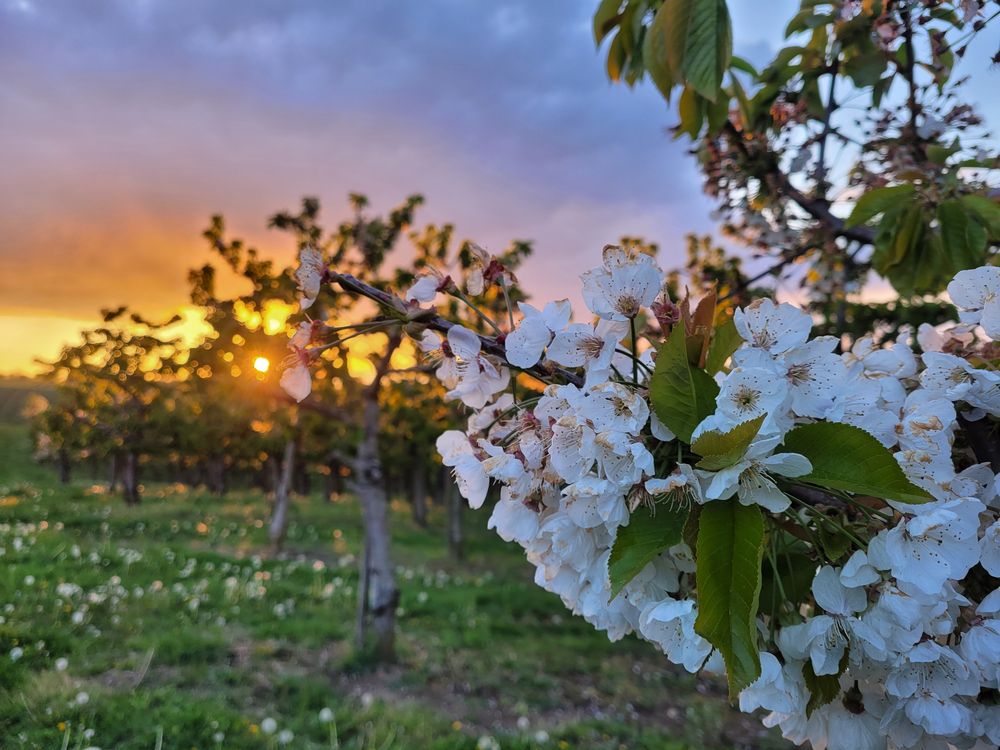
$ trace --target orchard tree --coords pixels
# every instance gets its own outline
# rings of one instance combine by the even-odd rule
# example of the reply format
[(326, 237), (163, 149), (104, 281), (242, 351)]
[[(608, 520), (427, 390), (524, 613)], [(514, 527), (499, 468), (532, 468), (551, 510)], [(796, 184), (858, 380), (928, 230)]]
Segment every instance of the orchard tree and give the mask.
[(180, 320), (176, 317), (162, 322), (154, 322), (121, 308), (103, 311), (105, 325), (82, 332), (82, 344), (65, 347), (54, 361), (47, 363), (46, 375), (57, 384), (58, 396), (48, 411), (38, 417), (51, 440), (62, 445), (75, 444), (112, 459), (111, 485), (120, 474), (125, 503), (133, 506), (140, 502), (140, 463), (145, 458), (165, 452), (169, 442), (162, 427), (169, 421), (164, 393), (179, 377), (186, 354), (178, 339), (167, 334), (168, 329)]
[[(266, 473), (274, 499), (267, 533), (273, 555), (282, 551), (288, 527), (291, 496), (303, 438), (299, 410), (289, 408), (287, 397), (276, 386), (270, 369), (284, 358), (290, 332), (287, 320), (295, 299), (295, 282), (290, 268), (280, 268), (238, 239), (226, 240), (224, 218), (216, 215), (204, 235), (213, 250), (249, 290), (228, 298), (217, 293), (218, 270), (210, 263), (189, 272), (192, 302), (201, 307), (213, 332), (191, 354), (194, 400), (210, 423), (197, 432), (199, 444), (207, 446), (207, 460), (218, 487), (231, 448), (250, 442), (255, 456), (266, 455), (265, 463), (255, 466)], [(318, 396), (313, 398), (308, 406), (320, 409)]]
[[(351, 488), (361, 501), (365, 532), (359, 591), (358, 644), (383, 660), (394, 657), (395, 616), (399, 595), (391, 559), (386, 474), (386, 448), (400, 446), (404, 440), (423, 437), (425, 448), (408, 448), (403, 458), (406, 471), (424, 471), (430, 437), (426, 429), (427, 414), (420, 418), (403, 400), (414, 393), (414, 383), (426, 379), (427, 368), (414, 367), (417, 346), (403, 331), (408, 322), (407, 305), (418, 299), (436, 296), (438, 287), (451, 289), (463, 316), (475, 318), (475, 325), (500, 330), (485, 310), (522, 298), (510, 270), (501, 263), (504, 258), (512, 269), (530, 250), (528, 243), (516, 242), (497, 257), (468, 242), (452, 248), (452, 226), (429, 226), (419, 232), (407, 232), (423, 199), (415, 194), (383, 217), (369, 215), (367, 197), (351, 194), (352, 216), (327, 237), (315, 222), (318, 206), (306, 200), (300, 214), (278, 214), (271, 224), (295, 231), (300, 244), (300, 263), (297, 273), (301, 310), (315, 317), (299, 324), (303, 335), (292, 338), (292, 362), (282, 376), (282, 386), (301, 403), (308, 404), (314, 381), (310, 372), (316, 362), (360, 337), (370, 342), (367, 347), (370, 364), (360, 396), (359, 440), (352, 452), (337, 456), (340, 463), (351, 468)], [(390, 300), (393, 291), (406, 288), (414, 301), (402, 303), (395, 316), (387, 319), (379, 308), (365, 308), (349, 286), (336, 290), (330, 284), (329, 267), (344, 269), (352, 280)], [(392, 268), (388, 259), (407, 235), (417, 252), (412, 268)], [(479, 297), (489, 287), (483, 304), (476, 304), (451, 281), (446, 270), (450, 267), (477, 280), (471, 292)], [(340, 322), (345, 311), (360, 319), (355, 322)], [(500, 275), (506, 280), (498, 293), (496, 283)]]
[(805, 1), (785, 27), (786, 44), (761, 68), (733, 54), (731, 25), (726, 0), (602, 0), (594, 16), (595, 40), (606, 44), (608, 77), (631, 86), (648, 77), (680, 115), (675, 134), (692, 142), (707, 192), (716, 202), (724, 233), (769, 260), (763, 277), (778, 277), (794, 268), (814, 311), (823, 315), (827, 329), (866, 331), (873, 320), (870, 308), (846, 300), (876, 275), (891, 284), (900, 297), (886, 313), (915, 323), (944, 320), (948, 311), (933, 298), (956, 272), (986, 263), (1000, 243), (1000, 208), (989, 194), (999, 161), (981, 121), (963, 94), (964, 78), (954, 73), (972, 38), (1000, 14), (999, 3), (980, 0), (844, 0), (840, 2)]

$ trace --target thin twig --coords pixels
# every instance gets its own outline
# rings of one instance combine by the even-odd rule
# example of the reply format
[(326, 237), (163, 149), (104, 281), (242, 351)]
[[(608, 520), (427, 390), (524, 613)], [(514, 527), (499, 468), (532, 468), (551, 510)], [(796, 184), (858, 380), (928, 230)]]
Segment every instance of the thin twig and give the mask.
[[(344, 291), (368, 298), (382, 305), (397, 315), (407, 308), (404, 302), (393, 295), (363, 282), (351, 275), (331, 271), (328, 275), (331, 281), (338, 284)], [(546, 382), (550, 381), (554, 376), (560, 378), (573, 385), (582, 386), (583, 380), (577, 374), (559, 367), (536, 366), (522, 370)], [(429, 329), (446, 334), (456, 324), (430, 311), (423, 311), (415, 321)], [(504, 345), (495, 338), (478, 334), (483, 352), (507, 359)]]

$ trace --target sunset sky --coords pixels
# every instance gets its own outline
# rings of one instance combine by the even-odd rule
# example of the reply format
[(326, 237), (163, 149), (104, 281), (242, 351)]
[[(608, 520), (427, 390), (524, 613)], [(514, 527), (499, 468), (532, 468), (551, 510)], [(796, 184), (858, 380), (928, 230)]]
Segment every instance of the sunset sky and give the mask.
[[(152, 316), (171, 311), (186, 303), (186, 269), (209, 258), (201, 233), (213, 213), (225, 213), (231, 231), (276, 256), (291, 257), (288, 239), (265, 229), (267, 215), (296, 205), (303, 194), (320, 196), (329, 226), (343, 216), (347, 191), (367, 192), (381, 210), (414, 191), (429, 200), (420, 221), (454, 221), (459, 235), (499, 250), (513, 237), (535, 240), (536, 252), (520, 278), (536, 296), (566, 296), (569, 279), (594, 263), (601, 246), (629, 232), (661, 243), (665, 266), (682, 259), (684, 231), (710, 229), (709, 206), (683, 142), (672, 142), (663, 131), (676, 120), (650, 86), (633, 91), (608, 83), (591, 35), (590, 18), (596, 0), (547, 0), (383, 2), (378, 0), (221, 2), (195, 0), (0, 0), (0, 373), (31, 370), (31, 358), (52, 356), (82, 326), (94, 322), (98, 308), (127, 303)], [(793, 13), (798, 1), (768, 2), (733, 0), (737, 51), (760, 63), (780, 41), (780, 22)], [(993, 124), (1000, 121), (996, 92), (1000, 72), (988, 68), (990, 45), (983, 39), (969, 52), (970, 93)]]

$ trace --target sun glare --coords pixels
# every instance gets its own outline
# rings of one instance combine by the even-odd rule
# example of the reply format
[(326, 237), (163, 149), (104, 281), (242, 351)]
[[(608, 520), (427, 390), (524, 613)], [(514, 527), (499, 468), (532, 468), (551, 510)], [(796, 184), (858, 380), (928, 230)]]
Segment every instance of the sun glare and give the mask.
[(256, 371), (260, 373), (264, 373), (268, 372), (270, 365), (269, 361), (266, 357), (260, 356), (254, 360), (253, 366)]

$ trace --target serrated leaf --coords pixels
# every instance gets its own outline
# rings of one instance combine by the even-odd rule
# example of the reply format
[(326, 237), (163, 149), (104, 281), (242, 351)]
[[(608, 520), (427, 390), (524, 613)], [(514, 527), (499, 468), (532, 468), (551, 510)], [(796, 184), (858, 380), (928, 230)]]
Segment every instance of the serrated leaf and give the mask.
[(703, 370), (695, 368), (689, 363), (686, 338), (682, 326), (676, 326), (665, 345), (658, 351), (653, 375), (650, 382), (650, 399), (654, 410), (659, 418), (671, 431), (685, 442), (690, 444), (692, 431), (706, 417), (715, 411), (715, 400), (719, 389), (713, 378)]
[(761, 582), (761, 565), (764, 541), (764, 521), (758, 505), (744, 506), (735, 499), (710, 502), (702, 506), (699, 524), (696, 577), (699, 607), (695, 630), (720, 651), (726, 664), (730, 696), (734, 697), (760, 676), (760, 662), (757, 640), (756, 618)]
[(657, 507), (655, 513), (641, 505), (632, 514), (628, 525), (619, 528), (609, 558), (608, 569), (611, 588), (611, 599), (615, 598), (628, 583), (650, 562), (667, 549), (682, 541), (682, 533), (689, 513), (685, 510), (676, 510), (666, 507)]
[(706, 360), (706, 369), (708, 373), (713, 375), (723, 369), (726, 362), (744, 341), (736, 330), (734, 319), (730, 316), (725, 322), (716, 327)]
[(817, 422), (796, 427), (785, 436), (784, 449), (805, 456), (812, 463), (812, 472), (799, 480), (821, 486), (910, 504), (923, 504), (931, 499), (930, 494), (910, 482), (890, 451), (868, 432), (852, 425), (830, 422)]
[(665, 22), (666, 16), (661, 5), (648, 28), (644, 37), (642, 55), (644, 65), (655, 85), (669, 104), (675, 82), (674, 74), (670, 67), (667, 46), (667, 35)]
[(714, 102), (722, 85), (723, 77), (732, 56), (732, 34), (730, 18), (725, 0), (665, 0), (663, 7), (667, 32), (669, 63), (671, 70), (700, 95)]
[(732, 465), (741, 458), (758, 433), (766, 417), (766, 414), (739, 424), (727, 432), (712, 430), (702, 433), (691, 445), (692, 450), (703, 458), (696, 465), (707, 470), (717, 471)]
[(909, 184), (874, 189), (867, 191), (856, 203), (850, 215), (845, 221), (845, 226), (850, 227), (862, 224), (896, 206), (901, 205), (910, 199), (915, 192), (914, 186)]

